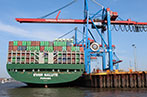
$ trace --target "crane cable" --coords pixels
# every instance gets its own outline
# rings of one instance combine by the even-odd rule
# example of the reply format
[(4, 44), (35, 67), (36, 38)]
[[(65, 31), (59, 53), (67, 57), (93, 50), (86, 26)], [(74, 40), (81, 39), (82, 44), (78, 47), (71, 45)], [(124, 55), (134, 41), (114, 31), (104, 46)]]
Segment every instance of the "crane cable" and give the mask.
[(74, 31), (75, 29), (72, 30), (59, 37), (58, 39), (62, 38), (67, 35)]
[(39, 18), (45, 18), (61, 10), (71, 5), (77, 1), (78, 0), (73, 0), (73, 1), (60, 8), (59, 8), (56, 10), (48, 14), (41, 17)]
[(99, 6), (102, 7), (103, 10), (104, 6), (99, 3), (95, 0), (90, 0), (92, 1)]
[(121, 30), (119, 31), (125, 32), (123, 31), (130, 32), (147, 32), (147, 25), (128, 25), (130, 24), (126, 25), (116, 24), (112, 24), (111, 28), (112, 26), (111, 32), (113, 30), (117, 31)]

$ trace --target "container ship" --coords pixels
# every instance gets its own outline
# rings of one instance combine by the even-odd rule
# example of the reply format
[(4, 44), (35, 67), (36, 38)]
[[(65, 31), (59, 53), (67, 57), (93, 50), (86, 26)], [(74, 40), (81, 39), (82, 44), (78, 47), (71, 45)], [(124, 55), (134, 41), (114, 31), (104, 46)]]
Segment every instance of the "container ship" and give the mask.
[[(74, 0), (66, 5), (40, 18), (16, 18), (16, 21), (20, 23), (46, 23), (69, 24), (82, 24), (83, 26), (82, 38), (77, 40), (77, 32), (82, 32), (76, 28), (73, 30), (63, 35), (62, 37), (70, 33), (75, 30), (74, 41), (73, 43), (73, 39), (57, 39), (52, 42), (48, 41), (10, 41), (9, 44), (8, 60), (7, 65), (7, 69), (10, 76), (16, 80), (23, 82), (29, 85), (33, 84), (38, 85), (56, 85), (70, 83), (80, 84), (80, 86), (85, 86), (99, 88), (137, 88), (135, 87), (142, 88), (147, 87), (147, 71), (139, 71), (130, 69), (129, 71), (119, 70), (119, 63), (122, 62), (117, 56), (114, 51), (116, 45), (112, 45), (112, 31), (131, 32), (147, 32), (147, 22), (141, 22), (133, 21), (130, 19), (125, 20), (121, 19), (117, 12), (112, 11), (110, 8), (106, 8), (97, 2), (93, 2), (102, 7), (94, 14), (90, 14), (88, 0), (84, 0), (84, 19), (70, 19), (58, 18), (61, 12), (60, 10), (64, 9), (72, 4), (78, 0)], [(100, 68), (95, 67), (93, 71), (91, 71), (92, 69), (91, 59), (96, 59), (98, 58), (102, 59), (96, 64), (102, 67)], [(56, 18), (47, 18), (48, 16), (57, 12), (59, 11)], [(135, 52), (136, 47), (133, 43), (134, 50)], [(95, 34), (92, 32), (97, 32), (98, 36)], [(134, 61), (135, 67), (136, 69), (136, 61)]]
[(83, 47), (79, 47), (73, 46), (73, 39), (57, 39), (53, 41), (9, 41), (8, 59), (7, 66), (7, 70), (10, 76), (15, 79), (15, 80), (20, 81), (29, 85), (35, 84), (36, 85), (53, 85), (69, 83), (75, 81), (79, 78), (80, 78), (84, 71), (84, 51)]

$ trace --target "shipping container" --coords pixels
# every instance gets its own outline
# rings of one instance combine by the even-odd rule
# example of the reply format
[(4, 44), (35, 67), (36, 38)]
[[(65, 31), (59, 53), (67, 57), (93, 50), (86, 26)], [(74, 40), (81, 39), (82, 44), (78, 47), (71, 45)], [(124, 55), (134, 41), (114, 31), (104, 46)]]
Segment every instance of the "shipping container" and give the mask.
[(9, 46), (13, 46), (13, 41), (9, 41)]
[(27, 41), (27, 46), (31, 46), (31, 41)]
[(31, 46), (36, 46), (36, 41), (31, 41)]
[(22, 41), (18, 41), (18, 46), (22, 46)]
[(40, 41), (40, 46), (45, 46), (45, 42), (44, 41)]
[(9, 42), (10, 46), (9, 47), (8, 59), (8, 63), (19, 64), (79, 64), (84, 63), (84, 55), (83, 51), (84, 51), (83, 47), (81, 47), (67, 46), (67, 42), (71, 42), (73, 40), (60, 39), (53, 42), (47, 41), (13, 41)]
[(9, 51), (12, 51), (13, 50), (13, 46), (9, 46)]
[(26, 41), (22, 41), (22, 46), (27, 46), (27, 42)]
[(40, 51), (44, 51), (45, 47), (44, 46), (40, 46)]
[(18, 47), (19, 46), (13, 46), (13, 51), (17, 51)]
[(18, 46), (18, 41), (13, 41), (13, 46)]

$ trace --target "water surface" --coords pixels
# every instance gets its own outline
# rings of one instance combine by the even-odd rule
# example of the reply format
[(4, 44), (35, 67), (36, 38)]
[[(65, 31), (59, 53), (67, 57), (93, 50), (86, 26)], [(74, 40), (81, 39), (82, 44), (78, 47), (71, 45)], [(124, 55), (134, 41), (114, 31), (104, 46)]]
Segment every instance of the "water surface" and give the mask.
[(28, 87), (24, 84), (19, 82), (12, 82), (10, 83), (0, 84), (0, 97), (147, 97), (147, 89), (145, 88), (138, 89), (140, 88), (132, 89), (110, 89), (112, 88), (106, 89), (99, 89), (91, 88), (75, 87), (67, 87), (45, 88), (32, 88)]

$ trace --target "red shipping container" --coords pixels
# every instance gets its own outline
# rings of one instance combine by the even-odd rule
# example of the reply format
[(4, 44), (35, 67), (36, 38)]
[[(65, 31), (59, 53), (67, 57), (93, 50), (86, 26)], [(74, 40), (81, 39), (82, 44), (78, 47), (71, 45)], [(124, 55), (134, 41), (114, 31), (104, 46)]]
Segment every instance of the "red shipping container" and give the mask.
[(20, 51), (17, 51), (17, 53), (20, 53)]
[(9, 46), (9, 51), (12, 51), (13, 50), (13, 46)]
[(9, 52), (8, 57), (11, 57), (11, 53), (10, 54)]
[(58, 51), (62, 51), (62, 46), (58, 46), (57, 49), (58, 47)]
[(54, 51), (57, 51), (58, 50), (57, 47), (54, 47)]
[(17, 56), (20, 56), (20, 53), (17, 53)]
[(34, 62), (34, 59), (31, 59), (31, 62)]
[(62, 46), (57, 46), (59, 47), (54, 47), (54, 51), (62, 51)]
[(75, 59), (72, 59), (72, 64), (75, 64)]
[(18, 46), (13, 46), (13, 51), (17, 51)]
[(40, 51), (44, 51), (45, 46), (44, 48), (44, 46), (40, 46)]
[(18, 41), (18, 46), (22, 46), (22, 41)]
[(11, 59), (8, 59), (8, 62), (11, 62)]
[(16, 53), (13, 53), (13, 56), (16, 56)]
[(40, 46), (40, 41), (36, 41), (36, 46)]
[(75, 55), (72, 55), (72, 58), (75, 58)]
[(67, 54), (67, 57), (70, 58), (71, 56), (71, 54)]
[(34, 41), (31, 41), (31, 46), (34, 46)]
[(68, 63), (69, 64), (71, 64), (71, 60), (69, 58)]
[(29, 59), (26, 59), (26, 63), (29, 63)]
[(25, 50), (21, 52), (23, 53), (21, 54), (25, 54)]
[(82, 47), (80, 47), (80, 52), (84, 52), (84, 48)]
[(81, 54), (80, 57), (83, 58), (84, 58), (84, 54)]
[(31, 46), (36, 46), (36, 41), (31, 41)]
[(25, 56), (25, 53), (22, 53), (22, 56)]
[(81, 63), (84, 63), (84, 61), (85, 60), (81, 59)]
[(67, 52), (71, 52), (71, 46), (67, 46), (66, 48)]
[(30, 54), (27, 54), (26, 57), (29, 58), (30, 56)]
[(9, 41), (9, 46), (13, 46), (13, 41)]
[(24, 64), (24, 62), (21, 62), (21, 64)]
[(54, 64), (57, 64), (57, 61), (54, 61)]

